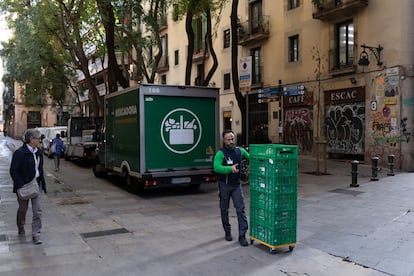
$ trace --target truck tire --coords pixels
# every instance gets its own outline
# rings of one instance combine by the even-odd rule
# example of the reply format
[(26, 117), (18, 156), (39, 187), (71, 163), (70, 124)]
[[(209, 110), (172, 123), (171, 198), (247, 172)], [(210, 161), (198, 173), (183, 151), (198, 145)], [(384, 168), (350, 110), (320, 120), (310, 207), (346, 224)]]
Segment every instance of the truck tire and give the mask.
[(95, 177), (99, 178), (103, 178), (107, 176), (107, 172), (103, 167), (99, 161), (98, 159), (94, 159), (92, 166), (93, 174), (94, 172)]
[(124, 181), (126, 188), (128, 192), (133, 193), (137, 192), (138, 189), (137, 188), (138, 180), (131, 176), (130, 175), (126, 169), (124, 169), (123, 173)]
[(126, 168), (124, 168), (122, 176), (123, 176), (127, 192), (135, 194), (140, 192), (144, 190), (144, 185), (138, 178), (131, 176), (128, 172)]

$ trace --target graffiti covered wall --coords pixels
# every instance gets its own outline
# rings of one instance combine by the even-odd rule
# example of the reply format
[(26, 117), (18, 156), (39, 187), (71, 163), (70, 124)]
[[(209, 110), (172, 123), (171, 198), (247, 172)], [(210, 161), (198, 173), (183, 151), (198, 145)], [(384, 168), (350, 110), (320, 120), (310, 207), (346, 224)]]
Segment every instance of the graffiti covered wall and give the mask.
[(364, 147), (365, 131), (365, 87), (354, 87), (342, 89), (325, 91), (324, 97), (325, 101), (325, 111), (324, 130), (327, 141), (327, 149), (328, 153), (332, 153), (346, 155), (364, 155), (365, 145)]
[(326, 109), (325, 128), (327, 140), (327, 146), (328, 152), (341, 154), (362, 155), (364, 154), (364, 136), (365, 114), (365, 108), (363, 103), (357, 103), (348, 105), (330, 106)]
[(299, 108), (297, 109), (290, 109), (285, 112), (285, 143), (288, 144), (298, 145), (299, 151), (301, 153), (311, 153), (313, 144), (313, 130), (312, 128), (313, 122), (311, 114), (312, 114), (311, 109), (307, 108)]
[(403, 156), (401, 153), (401, 143), (406, 143), (410, 142), (411, 134), (407, 129), (407, 118), (401, 118), (401, 92), (399, 68), (395, 67), (386, 70), (374, 76), (371, 89), (369, 117), (369, 128), (367, 125), (367, 131), (369, 130), (367, 141), (368, 146), (366, 154), (366, 158), (371, 158), (375, 156), (379, 157), (379, 165), (386, 165), (388, 161), (387, 156), (394, 153), (395, 168), (399, 168), (403, 161)]
[(302, 154), (311, 154), (313, 147), (313, 111), (312, 107), (313, 97), (313, 91), (307, 91), (302, 95), (284, 97), (283, 103), (284, 109), (284, 143), (289, 144), (298, 145), (299, 152)]

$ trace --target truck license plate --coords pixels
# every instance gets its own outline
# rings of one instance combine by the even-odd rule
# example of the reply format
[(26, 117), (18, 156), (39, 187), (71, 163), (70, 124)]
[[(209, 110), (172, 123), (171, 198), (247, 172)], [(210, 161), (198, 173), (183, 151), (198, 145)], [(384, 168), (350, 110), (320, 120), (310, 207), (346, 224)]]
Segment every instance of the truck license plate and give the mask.
[(171, 180), (171, 184), (178, 184), (191, 183), (191, 177), (178, 177), (176, 178), (172, 178)]

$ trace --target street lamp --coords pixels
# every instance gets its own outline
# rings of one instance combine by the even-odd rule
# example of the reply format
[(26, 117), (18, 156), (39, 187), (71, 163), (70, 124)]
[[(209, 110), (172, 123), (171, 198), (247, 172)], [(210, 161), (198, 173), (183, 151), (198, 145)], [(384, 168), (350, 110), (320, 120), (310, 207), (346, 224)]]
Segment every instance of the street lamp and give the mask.
[(366, 50), (366, 49), (370, 50), (370, 51), (375, 57), (377, 61), (377, 65), (379, 66), (383, 65), (383, 62), (381, 60), (381, 52), (383, 49), (384, 48), (380, 45), (377, 47), (366, 46), (365, 43), (360, 46), (364, 49), (361, 53), (358, 63), (361, 66), (368, 66), (370, 62), (369, 63), (368, 54)]

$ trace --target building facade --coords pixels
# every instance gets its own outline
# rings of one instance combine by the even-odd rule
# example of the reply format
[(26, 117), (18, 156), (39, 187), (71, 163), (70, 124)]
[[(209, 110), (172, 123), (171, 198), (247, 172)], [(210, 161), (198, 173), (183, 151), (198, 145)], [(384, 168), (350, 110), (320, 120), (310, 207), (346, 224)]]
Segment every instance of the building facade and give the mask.
[[(389, 156), (393, 155), (396, 168), (410, 171), (414, 170), (414, 149), (412, 136), (414, 132), (414, 111), (413, 70), (414, 52), (411, 46), (414, 39), (412, 30), (414, 3), (408, 0), (389, 1), (385, 0), (328, 0), (324, 1), (298, 0), (273, 1), (269, 0), (246, 0), (239, 2), (239, 13), (240, 25), (238, 41), (240, 58), (252, 56), (251, 87), (249, 94), (249, 140), (253, 143), (279, 143), (298, 144), (301, 154), (315, 154), (316, 145), (323, 145), (331, 157), (344, 157), (363, 160), (369, 164), (372, 157), (379, 157), (379, 165), (387, 165)], [(232, 128), (238, 134), (241, 130), (241, 117), (231, 82), (230, 51), (229, 45), (230, 3), (223, 12), (214, 43), (215, 50), (219, 57), (219, 65), (211, 84), (220, 87), (221, 128)], [(167, 52), (177, 58), (159, 77), (167, 84), (183, 84), (187, 40), (177, 38), (186, 37), (182, 23), (170, 20), (165, 31), (169, 38)], [(196, 61), (193, 66), (194, 84), (201, 66)], [(211, 65), (208, 59), (205, 68)]]
[(62, 108), (53, 105), (52, 100), (47, 96), (39, 98), (33, 105), (26, 105), (24, 97), (25, 86), (16, 82), (15, 83), (12, 91), (8, 91), (3, 95), (4, 103), (4, 109), (6, 114), (4, 121), (3, 130), (6, 130), (7, 135), (17, 139), (21, 139), (22, 135), (27, 128), (48, 127), (62, 125), (66, 125), (69, 117), (76, 105), (73, 104), (73, 98), (68, 95), (65, 104)]
[[(379, 157), (379, 165), (387, 165), (389, 156), (393, 156), (396, 168), (414, 172), (414, 88), (414, 51), (411, 45), (414, 41), (413, 20), (414, 2), (410, 0), (243, 0), (238, 5), (238, 47), (239, 59), (251, 57), (250, 88), (243, 96), (247, 97), (248, 143), (278, 143), (297, 144), (301, 154), (314, 155), (321, 146), (325, 148), (330, 157), (358, 159), (370, 163), (372, 157)], [(218, 25), (214, 23), (213, 45), (218, 59), (218, 66), (209, 84), (220, 88), (220, 129), (232, 128), (236, 134), (241, 134), (242, 118), (234, 92), (231, 73), (231, 43), (230, 18), (231, 0), (220, 13)], [(160, 34), (162, 40), (163, 56), (159, 65), (155, 82), (182, 86), (185, 82), (186, 63), (188, 44), (184, 20), (174, 20), (172, 6)], [(193, 53), (191, 85), (199, 85), (213, 64), (213, 57), (203, 47), (205, 20), (201, 17), (194, 19), (193, 29), (195, 33), (196, 46)], [(131, 80), (135, 80), (132, 65)]]

